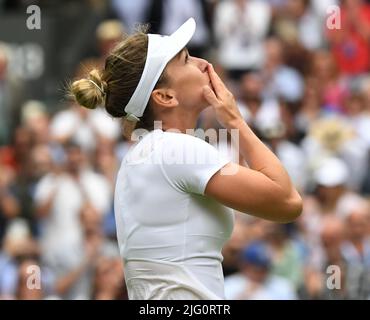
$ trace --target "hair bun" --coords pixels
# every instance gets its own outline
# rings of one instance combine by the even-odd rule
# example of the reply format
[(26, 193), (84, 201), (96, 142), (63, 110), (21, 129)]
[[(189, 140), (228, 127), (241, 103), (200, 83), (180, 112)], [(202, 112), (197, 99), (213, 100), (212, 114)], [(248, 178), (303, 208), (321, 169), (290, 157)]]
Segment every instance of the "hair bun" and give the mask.
[(97, 69), (93, 69), (89, 74), (89, 80), (93, 81), (99, 88), (103, 96), (105, 95), (107, 87), (107, 83), (104, 81), (103, 81), (99, 72)]
[(85, 107), (90, 109), (94, 109), (98, 106), (102, 104), (104, 100), (107, 87), (107, 83), (102, 80), (100, 72), (96, 68), (90, 71), (88, 78), (84, 78), (73, 82), (70, 90), (78, 104)]

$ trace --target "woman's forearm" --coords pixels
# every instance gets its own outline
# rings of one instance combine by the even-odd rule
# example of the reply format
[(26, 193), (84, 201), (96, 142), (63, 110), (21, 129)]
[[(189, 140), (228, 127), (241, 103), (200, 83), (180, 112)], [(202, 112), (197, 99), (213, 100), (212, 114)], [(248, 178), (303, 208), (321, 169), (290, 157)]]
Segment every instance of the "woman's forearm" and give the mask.
[(239, 144), (239, 152), (244, 158), (251, 169), (258, 171), (262, 173), (269, 178), (279, 186), (281, 187), (282, 191), (286, 191), (289, 195), (294, 188), (288, 174), (278, 158), (254, 133), (247, 124), (242, 120), (231, 123), (229, 129), (236, 129), (239, 133), (239, 140), (233, 142)]
[[(207, 86), (203, 88), (205, 98), (214, 109), (217, 119), (223, 127), (229, 130), (233, 140), (233, 134), (232, 129), (238, 130), (239, 136), (238, 141), (233, 141), (234, 147), (236, 143), (239, 147), (239, 152), (245, 159), (249, 167), (263, 176), (263, 180), (255, 177), (264, 186), (259, 188), (273, 194), (269, 195), (271, 202), (269, 211), (272, 206), (279, 211), (287, 213), (287, 218), (299, 216), (302, 206), (301, 198), (292, 183), (286, 171), (279, 160), (274, 154), (253, 132), (245, 122), (238, 108), (233, 95), (226, 87), (215, 71), (212, 65), (208, 65), (208, 71), (213, 89)], [(256, 212), (258, 209), (262, 215), (266, 216), (266, 211), (255, 208)], [(278, 213), (272, 212), (272, 215), (278, 215)], [(257, 200), (257, 206), (260, 206)]]

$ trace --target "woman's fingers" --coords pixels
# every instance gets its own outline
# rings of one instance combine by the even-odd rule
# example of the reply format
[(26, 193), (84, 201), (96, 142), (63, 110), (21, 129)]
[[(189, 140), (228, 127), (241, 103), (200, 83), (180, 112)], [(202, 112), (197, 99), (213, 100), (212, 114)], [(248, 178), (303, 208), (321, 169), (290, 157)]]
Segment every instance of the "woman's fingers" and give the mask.
[(208, 71), (212, 85), (214, 89), (217, 96), (218, 96), (223, 93), (227, 89), (223, 82), (215, 71), (212, 65), (210, 64), (208, 64)]
[(233, 95), (227, 88), (220, 78), (214, 70), (212, 65), (208, 65), (208, 71), (212, 86), (213, 90), (208, 86), (203, 86), (203, 93), (206, 100), (214, 109), (216, 113), (216, 117), (218, 121), (223, 127), (228, 128), (233, 126), (231, 124), (237, 120), (243, 120), (242, 116), (236, 104), (235, 99)]
[(220, 103), (212, 89), (208, 86), (204, 86), (203, 89), (204, 96), (206, 100), (211, 106), (215, 107), (219, 105)]

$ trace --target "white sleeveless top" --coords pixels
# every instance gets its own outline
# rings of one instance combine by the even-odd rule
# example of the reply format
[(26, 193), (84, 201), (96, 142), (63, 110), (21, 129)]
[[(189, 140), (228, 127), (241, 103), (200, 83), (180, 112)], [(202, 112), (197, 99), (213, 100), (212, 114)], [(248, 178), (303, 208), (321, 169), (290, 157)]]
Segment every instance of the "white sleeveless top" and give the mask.
[(224, 299), (224, 290), (221, 248), (230, 236), (233, 228), (233, 211), (203, 194), (209, 179), (229, 161), (226, 157), (222, 157), (216, 148), (201, 139), (187, 134), (167, 132), (157, 129), (146, 135), (129, 150), (122, 162), (117, 178), (115, 194), (115, 210), (119, 247), (125, 266), (125, 277), (130, 299)]

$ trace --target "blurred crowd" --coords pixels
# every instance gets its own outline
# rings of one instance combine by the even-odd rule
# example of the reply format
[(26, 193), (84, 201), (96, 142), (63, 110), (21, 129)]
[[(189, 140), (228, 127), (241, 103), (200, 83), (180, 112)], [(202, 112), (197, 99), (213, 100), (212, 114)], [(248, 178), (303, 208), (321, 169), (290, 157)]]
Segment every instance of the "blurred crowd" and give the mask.
[[(189, 17), (195, 17), (198, 28), (188, 48), (191, 54), (208, 59), (233, 92), (245, 120), (282, 161), (304, 199), (303, 214), (291, 224), (276, 224), (236, 212), (234, 232), (223, 250), (226, 299), (370, 299), (370, 1), (362, 0), (117, 0), (95, 1), (80, 1), (75, 10), (98, 12), (94, 27), (96, 31), (88, 40), (97, 50), (89, 56), (82, 56), (74, 62), (74, 70), (69, 79), (84, 76), (91, 66), (103, 67), (105, 58), (113, 46), (127, 34), (133, 32), (137, 23), (150, 23), (150, 31), (169, 34)], [(10, 47), (0, 39), (0, 299), (127, 299), (123, 267), (116, 241), (113, 201), (116, 172), (131, 143), (122, 137), (120, 119), (113, 119), (101, 108), (90, 111), (66, 99), (57, 111), (46, 100), (24, 99), (20, 93), (27, 82), (16, 77), (7, 67), (12, 55)], [(47, 12), (57, 1), (0, 1), (0, 16), (22, 10), (32, 2)], [(220, 128), (210, 107), (201, 114), (198, 128)], [(34, 275), (29, 266), (39, 266), (40, 286), (30, 285), (27, 279)], [(62, 1), (67, 8), (77, 1)]]

